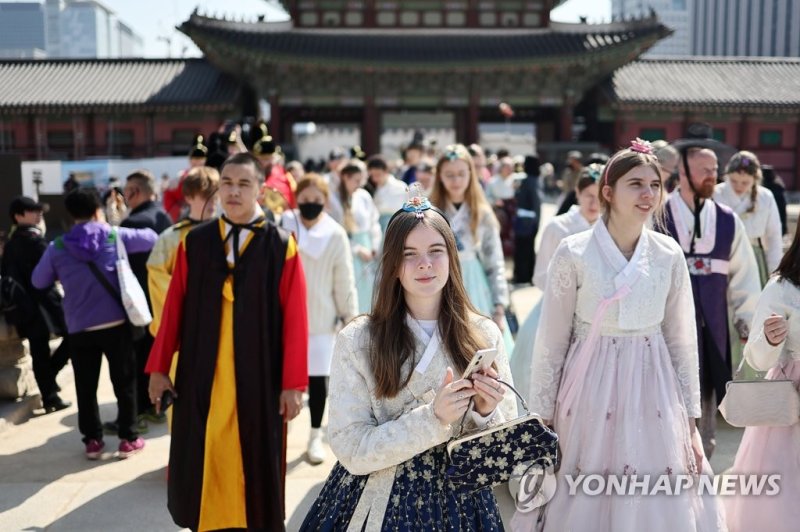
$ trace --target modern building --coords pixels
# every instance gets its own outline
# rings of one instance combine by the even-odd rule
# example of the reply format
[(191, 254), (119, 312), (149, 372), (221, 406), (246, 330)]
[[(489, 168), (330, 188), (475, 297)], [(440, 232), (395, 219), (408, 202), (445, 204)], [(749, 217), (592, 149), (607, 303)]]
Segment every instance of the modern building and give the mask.
[(616, 20), (639, 17), (653, 10), (664, 24), (674, 30), (674, 34), (660, 42), (647, 53), (646, 57), (684, 55), (707, 56), (733, 56), (800, 57), (800, 1), (796, 0), (612, 0), (612, 17)]
[(670, 36), (660, 41), (647, 52), (646, 57), (670, 55), (691, 55), (690, 13), (689, 9), (692, 0), (612, 0), (612, 20), (623, 20), (633, 18), (638, 18), (647, 13), (652, 9), (664, 25), (672, 29), (674, 33)]
[(72, 1), (56, 0), (45, 0), (44, 4), (38, 2), (0, 3), (0, 58), (42, 58), (46, 57), (103, 58), (134, 57), (142, 56), (144, 40), (129, 27), (119, 20), (113, 11), (100, 2), (89, 0)]
[(691, 8), (692, 32), (692, 55), (740, 56), (800, 57), (800, 2), (795, 0), (694, 0)]
[(21, 3), (1, 2), (0, 7), (0, 58), (16, 58), (25, 59), (46, 57), (47, 40), (46, 35), (44, 11), (42, 4), (36, 3)]

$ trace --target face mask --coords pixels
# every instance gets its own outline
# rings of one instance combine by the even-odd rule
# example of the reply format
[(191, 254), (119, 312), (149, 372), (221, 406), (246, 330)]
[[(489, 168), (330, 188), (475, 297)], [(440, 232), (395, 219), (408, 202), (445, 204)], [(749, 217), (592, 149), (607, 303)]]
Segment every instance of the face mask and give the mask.
[(310, 220), (314, 220), (319, 217), (322, 212), (323, 208), (323, 204), (313, 203), (302, 203), (297, 206), (303, 219)]

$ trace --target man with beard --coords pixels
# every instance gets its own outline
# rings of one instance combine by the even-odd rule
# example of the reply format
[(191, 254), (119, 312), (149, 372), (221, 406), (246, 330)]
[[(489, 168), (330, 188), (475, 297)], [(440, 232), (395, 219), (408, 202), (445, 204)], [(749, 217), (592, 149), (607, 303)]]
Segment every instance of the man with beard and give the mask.
[[(750, 323), (760, 290), (758, 268), (742, 222), (730, 209), (711, 200), (717, 179), (718, 161), (714, 148), (723, 146), (710, 138), (691, 138), (676, 142), (675, 146), (681, 156), (679, 164), (679, 188), (670, 197), (665, 206), (665, 231), (678, 241), (685, 254), (692, 284), (698, 339), (700, 366), (702, 415), (699, 426), (706, 456), (710, 458), (715, 448), (716, 410), (724, 395), (726, 384), (731, 378), (731, 364), (728, 325), (728, 299), (734, 311), (734, 326), (741, 340), (746, 342)], [(679, 375), (681, 379), (691, 377)]]

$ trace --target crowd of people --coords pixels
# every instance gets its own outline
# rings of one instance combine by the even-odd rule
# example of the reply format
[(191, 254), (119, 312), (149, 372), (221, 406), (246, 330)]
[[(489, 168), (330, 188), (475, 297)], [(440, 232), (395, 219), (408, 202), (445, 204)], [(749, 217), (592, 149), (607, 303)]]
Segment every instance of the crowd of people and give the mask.
[[(642, 498), (570, 494), (567, 475), (713, 475), (708, 460), (716, 448), (716, 410), (742, 357), (755, 369), (800, 383), (798, 306), (800, 231), (784, 254), (785, 202), (779, 181), (753, 152), (732, 150), (712, 139), (708, 128), (697, 126), (675, 143), (636, 141), (611, 156), (570, 151), (560, 177), (535, 155), (513, 158), (503, 150), (489, 157), (479, 145), (430, 146), (417, 139), (405, 148), (402, 165), (354, 147), (332, 149), (325, 168), (315, 173), (297, 161), (287, 162), (264, 126), (248, 143), (237, 129), (193, 142), (187, 169), (161, 187), (147, 169), (134, 172), (102, 199), (94, 189), (77, 187), (63, 198), (74, 227), (48, 244), (41, 227), (42, 204), (23, 196), (11, 202), (12, 233), (2, 260), (3, 291), (11, 281), (23, 296), (8, 317), (30, 344), (36, 378), (47, 412), (68, 408), (54, 378), (70, 359), (75, 376), (79, 427), (88, 460), (104, 455), (104, 434), (118, 435), (120, 459), (142, 451), (149, 423), (171, 422), (168, 507), (177, 525), (197, 530), (240, 529), (278, 530), (284, 526), (286, 423), (298, 415), (307, 392), (311, 429), (306, 458), (314, 465), (326, 460), (324, 413), (328, 405), (327, 441), (338, 461), (302, 526), (302, 530), (503, 530), (499, 509), (489, 486), (464, 495), (448, 487), (446, 443), (463, 429), (482, 430), (518, 417), (518, 402), (503, 386), (511, 382), (545, 423), (558, 434), (561, 458), (555, 497), (537, 511), (518, 510), (511, 523), (513, 530), (790, 530), (800, 489), (799, 427), (748, 426), (733, 467), (738, 473), (783, 473), (780, 496), (719, 499), (711, 494)], [(106, 355), (118, 409), (116, 420), (100, 420), (96, 392), (102, 356)], [(532, 283), (544, 294), (518, 330), (509, 290)], [(134, 325), (132, 282), (142, 287), (152, 322)], [(493, 365), (462, 377), (475, 352), (487, 347), (498, 351)], [(543, 202), (553, 191), (559, 214), (545, 225), (536, 251)], [(51, 334), (64, 337), (56, 353), (49, 352)]]

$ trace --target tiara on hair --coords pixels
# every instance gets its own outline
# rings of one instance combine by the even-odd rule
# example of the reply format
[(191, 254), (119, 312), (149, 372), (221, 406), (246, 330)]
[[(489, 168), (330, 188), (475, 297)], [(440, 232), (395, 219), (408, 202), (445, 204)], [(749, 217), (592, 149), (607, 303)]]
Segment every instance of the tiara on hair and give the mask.
[(654, 155), (653, 145), (650, 142), (637, 137), (636, 139), (631, 141), (631, 145), (629, 149), (632, 151), (648, 155)]
[(414, 213), (417, 219), (421, 219), (424, 217), (423, 212), (432, 208), (430, 201), (422, 193), (419, 183), (415, 183), (407, 190), (408, 198), (401, 208), (404, 212)]
[(447, 147), (444, 153), (444, 157), (450, 161), (454, 161), (459, 159), (459, 154), (456, 146), (452, 145)]

